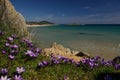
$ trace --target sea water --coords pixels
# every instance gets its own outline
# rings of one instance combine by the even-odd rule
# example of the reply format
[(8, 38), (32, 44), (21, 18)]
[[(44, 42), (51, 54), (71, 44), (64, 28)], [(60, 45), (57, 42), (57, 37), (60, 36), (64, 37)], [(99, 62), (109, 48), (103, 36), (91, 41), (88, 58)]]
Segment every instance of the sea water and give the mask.
[(36, 27), (32, 27), (28, 28), (28, 29), (32, 35), (32, 37), (35, 43), (36, 44), (40, 47), (43, 48), (50, 47), (50, 44), (51, 46), (53, 42), (55, 42), (59, 44), (61, 44), (65, 47), (67, 47), (73, 50), (81, 51), (89, 53), (90, 55), (97, 56), (97, 55), (107, 59), (112, 59), (117, 56), (120, 56), (120, 25), (78, 25), (80, 26), (72, 25), (58, 25), (56, 26), (52, 26)]

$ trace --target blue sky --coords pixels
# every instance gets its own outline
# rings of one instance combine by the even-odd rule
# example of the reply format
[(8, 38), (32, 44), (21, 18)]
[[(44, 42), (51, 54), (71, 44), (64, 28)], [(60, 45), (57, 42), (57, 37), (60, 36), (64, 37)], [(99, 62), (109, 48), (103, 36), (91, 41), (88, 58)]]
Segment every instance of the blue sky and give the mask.
[(120, 24), (120, 0), (10, 0), (15, 7), (17, 11), (19, 11), (24, 16), (27, 21), (40, 21), (45, 20), (61, 24), (66, 23), (72, 23), (89, 24)]

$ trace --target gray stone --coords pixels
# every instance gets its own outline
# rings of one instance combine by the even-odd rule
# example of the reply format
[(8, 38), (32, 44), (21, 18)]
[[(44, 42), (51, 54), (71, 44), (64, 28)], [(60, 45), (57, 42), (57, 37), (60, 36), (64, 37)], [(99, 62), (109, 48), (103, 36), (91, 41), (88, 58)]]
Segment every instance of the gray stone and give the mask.
[(91, 56), (87, 53), (83, 52), (79, 52), (75, 54), (75, 56), (84, 57), (89, 57)]

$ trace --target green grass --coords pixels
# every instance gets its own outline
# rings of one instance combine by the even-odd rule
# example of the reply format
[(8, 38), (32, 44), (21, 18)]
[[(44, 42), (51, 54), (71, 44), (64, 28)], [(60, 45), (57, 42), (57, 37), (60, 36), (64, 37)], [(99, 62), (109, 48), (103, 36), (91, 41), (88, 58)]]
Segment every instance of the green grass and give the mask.
[[(42, 54), (43, 53), (39, 54), (36, 58), (31, 58), (25, 55), (25, 52), (31, 48), (27, 47), (26, 43), (22, 43), (21, 41), (23, 40), (20, 38), (16, 39), (10, 44), (15, 44), (19, 46), (17, 55), (15, 55), (15, 60), (10, 60), (8, 57), (9, 53), (10, 55), (10, 50), (9, 48), (4, 46), (5, 42), (7, 42), (7, 37), (11, 36), (12, 34), (12, 33), (8, 31), (8, 33), (6, 30), (6, 34), (2, 36), (0, 36), (0, 69), (3, 68), (7, 68), (9, 71), (7, 75), (11, 78), (13, 79), (14, 76), (16, 71), (16, 67), (25, 67), (25, 71), (22, 75), (22, 76), (24, 79), (25, 80), (64, 80), (64, 76), (66, 75), (68, 79), (69, 80), (104, 80), (104, 77), (100, 75), (104, 74), (115, 73), (119, 73), (120, 71), (120, 70), (116, 70), (112, 67), (100, 66), (96, 68), (92, 69), (91, 69), (87, 66), (81, 65), (81, 67), (76, 67), (76, 65), (68, 63), (66, 64), (51, 65), (45, 66), (47, 67), (37, 68), (38, 67), (38, 63), (44, 60), (48, 61), (49, 63), (50, 61), (50, 57), (47, 57)], [(7, 53), (6, 54), (2, 54), (2, 51), (3, 49), (6, 50)], [(1, 74), (0, 76), (2, 76)]]

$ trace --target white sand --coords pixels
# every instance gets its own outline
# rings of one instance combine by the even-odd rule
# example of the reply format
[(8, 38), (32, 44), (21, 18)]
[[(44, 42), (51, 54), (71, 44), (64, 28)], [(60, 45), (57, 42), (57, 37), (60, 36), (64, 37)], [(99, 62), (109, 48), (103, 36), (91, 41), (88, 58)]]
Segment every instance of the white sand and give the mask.
[(49, 24), (39, 25), (36, 24), (32, 25), (28, 25), (27, 23), (27, 27), (37, 27), (48, 26), (53, 26), (53, 24)]

